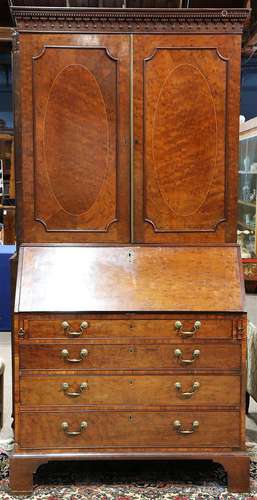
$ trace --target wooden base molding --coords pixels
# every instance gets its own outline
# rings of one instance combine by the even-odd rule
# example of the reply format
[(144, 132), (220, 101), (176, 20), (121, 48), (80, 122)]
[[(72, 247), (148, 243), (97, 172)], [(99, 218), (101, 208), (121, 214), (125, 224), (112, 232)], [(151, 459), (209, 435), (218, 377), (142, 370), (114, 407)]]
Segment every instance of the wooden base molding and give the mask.
[(33, 489), (33, 475), (37, 470), (40, 465), (53, 461), (94, 460), (170, 460), (210, 460), (223, 466), (227, 474), (228, 482), (228, 488), (230, 492), (249, 492), (249, 465), (250, 461), (248, 456), (245, 452), (233, 453), (224, 453), (220, 454), (214, 453), (193, 453), (151, 452), (111, 452), (66, 453), (32, 454), (27, 453), (25, 454), (14, 452), (10, 458), (10, 488), (13, 494), (24, 494), (31, 493)]
[(236, 454), (233, 458), (224, 456), (214, 460), (221, 464), (224, 468), (227, 474), (228, 483), (228, 487), (229, 491), (234, 492), (248, 492), (250, 488), (249, 479), (249, 469), (250, 461), (249, 457), (245, 455), (236, 456)]

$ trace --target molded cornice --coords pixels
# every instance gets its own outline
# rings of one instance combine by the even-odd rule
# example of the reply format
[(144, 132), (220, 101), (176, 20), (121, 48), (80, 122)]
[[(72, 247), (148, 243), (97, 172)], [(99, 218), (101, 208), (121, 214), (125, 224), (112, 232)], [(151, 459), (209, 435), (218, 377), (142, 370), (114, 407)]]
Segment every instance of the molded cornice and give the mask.
[(165, 32), (176, 33), (241, 33), (245, 22), (249, 15), (249, 9), (128, 9), (84, 8), (18, 7), (13, 6), (11, 9), (18, 31), (61, 32), (79, 32), (83, 33), (90, 32), (106, 32), (111, 33), (115, 32), (138, 33), (161, 33)]

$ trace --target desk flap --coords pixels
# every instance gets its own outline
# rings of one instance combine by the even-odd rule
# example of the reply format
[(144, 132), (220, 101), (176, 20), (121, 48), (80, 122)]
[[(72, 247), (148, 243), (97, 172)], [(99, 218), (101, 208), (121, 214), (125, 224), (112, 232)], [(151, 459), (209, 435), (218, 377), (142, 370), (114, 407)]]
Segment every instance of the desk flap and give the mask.
[(19, 312), (87, 312), (158, 311), (162, 312), (177, 311), (242, 311), (244, 295), (239, 250), (236, 245), (224, 246), (156, 247), (152, 246), (92, 247), (43, 246), (33, 247), (21, 247), (20, 251), (15, 310)]

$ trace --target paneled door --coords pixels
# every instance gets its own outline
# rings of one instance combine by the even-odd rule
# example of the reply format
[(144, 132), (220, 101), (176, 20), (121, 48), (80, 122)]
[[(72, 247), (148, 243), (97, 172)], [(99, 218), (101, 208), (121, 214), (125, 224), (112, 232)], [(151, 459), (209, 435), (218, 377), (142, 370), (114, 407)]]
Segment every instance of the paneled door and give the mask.
[(129, 91), (130, 45), (128, 36), (55, 34), (20, 36), (21, 48), (20, 70), (21, 106), (21, 131), (22, 153), (21, 167), (23, 183), (20, 187), (22, 227), (21, 242), (70, 242), (74, 243), (99, 242), (130, 242), (130, 156)]
[(238, 145), (238, 137), (240, 54), (238, 37), (219, 35), (139, 35), (134, 37), (134, 173), (135, 177), (134, 194), (135, 241), (151, 243), (202, 243), (232, 241), (236, 241), (236, 168)]

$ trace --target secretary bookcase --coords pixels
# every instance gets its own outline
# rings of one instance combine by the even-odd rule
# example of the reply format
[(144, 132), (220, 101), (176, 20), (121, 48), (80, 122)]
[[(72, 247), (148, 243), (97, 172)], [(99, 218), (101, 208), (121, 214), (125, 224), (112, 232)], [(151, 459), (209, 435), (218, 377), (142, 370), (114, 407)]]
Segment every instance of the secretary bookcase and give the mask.
[(19, 253), (13, 331), (15, 447), (11, 460), (10, 485), (14, 492), (31, 492), (33, 474), (39, 465), (52, 460), (141, 459), (209, 459), (222, 464), (228, 473), (228, 484), (232, 491), (246, 491), (249, 486), (248, 472), (249, 462), (245, 449), (244, 406), (246, 320), (239, 250), (236, 243), (237, 169), (241, 31), (249, 11), (242, 9), (176, 9), (170, 4), (148, 8), (114, 7), (105, 3), (102, 7), (87, 7), (85, 2), (70, 2), (65, 8), (61, 0), (48, 7), (42, 2), (22, 2), (18, 0), (11, 7), (17, 27), (13, 45), (15, 74), (16, 166)]

